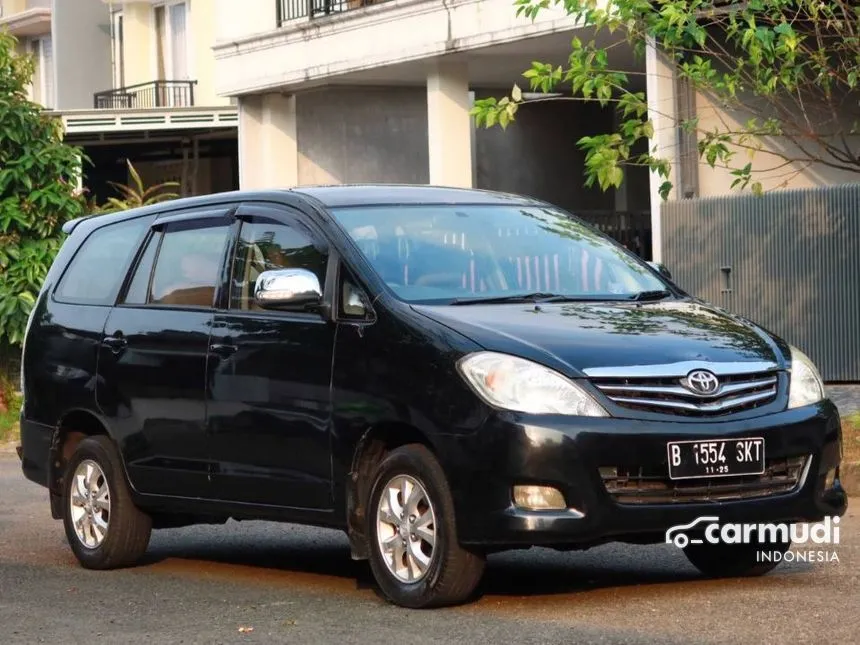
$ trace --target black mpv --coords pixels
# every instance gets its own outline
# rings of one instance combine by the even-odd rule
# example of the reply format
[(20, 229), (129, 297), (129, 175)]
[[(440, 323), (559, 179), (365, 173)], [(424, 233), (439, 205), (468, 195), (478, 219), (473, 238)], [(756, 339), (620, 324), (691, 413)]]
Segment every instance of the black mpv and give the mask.
[[(532, 199), (490, 192), (415, 186), (340, 186), (212, 195), (69, 222), (68, 237), (50, 271), (31, 316), (23, 354), (22, 462), (25, 476), (49, 489), (52, 515), (63, 520), (69, 544), (83, 566), (99, 570), (131, 565), (144, 554), (153, 528), (246, 519), (282, 520), (346, 530), (354, 559), (368, 559), (384, 596), (401, 606), (422, 607), (463, 602), (475, 592), (488, 552), (538, 545), (575, 550), (610, 541), (661, 543), (671, 527), (693, 527), (702, 515), (733, 523), (815, 521), (844, 514), (847, 502), (838, 474), (841, 456), (840, 420), (807, 356), (757, 325), (683, 294), (663, 268), (649, 265), (571, 215)], [(684, 552), (705, 575), (759, 575), (776, 564), (758, 562), (757, 546), (689, 540)]]

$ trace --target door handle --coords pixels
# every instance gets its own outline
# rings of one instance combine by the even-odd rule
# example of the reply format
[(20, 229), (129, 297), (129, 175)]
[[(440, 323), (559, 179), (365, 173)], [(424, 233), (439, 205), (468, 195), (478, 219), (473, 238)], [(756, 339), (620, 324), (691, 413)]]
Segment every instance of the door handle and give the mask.
[(237, 346), (229, 344), (211, 344), (209, 348), (210, 352), (224, 358), (228, 357), (237, 351)]
[(119, 332), (115, 335), (105, 337), (102, 342), (106, 346), (111, 349), (112, 353), (118, 354), (127, 346), (128, 342), (126, 338)]

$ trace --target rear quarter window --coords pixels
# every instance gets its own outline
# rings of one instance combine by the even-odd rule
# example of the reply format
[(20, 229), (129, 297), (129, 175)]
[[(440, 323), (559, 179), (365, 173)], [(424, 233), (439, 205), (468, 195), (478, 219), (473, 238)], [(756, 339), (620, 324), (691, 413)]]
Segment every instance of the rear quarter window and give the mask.
[(102, 305), (112, 305), (116, 297), (130, 261), (140, 243), (151, 219), (145, 217), (108, 225), (93, 231), (77, 251), (62, 276), (53, 297), (61, 302)]

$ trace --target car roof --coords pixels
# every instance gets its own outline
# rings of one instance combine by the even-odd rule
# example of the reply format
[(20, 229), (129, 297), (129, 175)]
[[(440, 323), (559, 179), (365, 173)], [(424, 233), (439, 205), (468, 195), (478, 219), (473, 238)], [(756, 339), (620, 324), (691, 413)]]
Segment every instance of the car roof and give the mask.
[(541, 204), (542, 202), (523, 196), (484, 190), (424, 185), (392, 184), (361, 184), (357, 185), (340, 185), (295, 187), (290, 192), (303, 194), (314, 198), (328, 207), (360, 206), (365, 205), (434, 204)]
[(309, 197), (327, 207), (417, 204), (473, 204), (488, 205), (499, 204), (545, 206), (544, 202), (524, 196), (485, 190), (423, 185), (393, 184), (349, 184), (344, 185), (302, 186), (289, 189), (269, 190), (241, 190), (173, 200), (153, 205), (103, 215), (79, 217), (64, 224), (63, 231), (69, 235), (81, 222), (97, 220), (96, 227), (148, 214), (162, 213), (166, 211), (249, 200), (277, 200), (287, 194)]

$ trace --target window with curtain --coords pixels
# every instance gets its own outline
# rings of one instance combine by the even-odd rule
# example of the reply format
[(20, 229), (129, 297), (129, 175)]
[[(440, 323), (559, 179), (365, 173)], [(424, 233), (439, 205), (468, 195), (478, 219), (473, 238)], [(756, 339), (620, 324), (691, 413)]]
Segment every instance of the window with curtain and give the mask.
[(167, 26), (165, 18), (165, 6), (164, 5), (154, 7), (154, 18), (156, 34), (156, 76), (157, 80), (167, 80), (167, 49), (168, 45), (167, 36)]
[(30, 41), (29, 48), (35, 62), (32, 83), (32, 100), (48, 108), (54, 107), (54, 78), (52, 42), (50, 36)]
[(125, 86), (124, 71), (124, 24), (122, 12), (115, 12), (112, 17), (113, 27), (112, 37), (114, 74), (114, 88), (120, 88)]
[(185, 80), (189, 79), (188, 68), (187, 19), (186, 3), (169, 5), (170, 44), (173, 80)]
[(48, 108), (52, 108), (55, 106), (54, 93), (54, 85), (53, 52), (52, 41), (51, 37), (42, 38), (42, 74), (44, 91), (43, 100), (43, 105)]
[(42, 65), (41, 40), (32, 40), (29, 44), (29, 49), (35, 63), (33, 76), (31, 81), (32, 85), (32, 100), (37, 103), (43, 104), (42, 77)]

